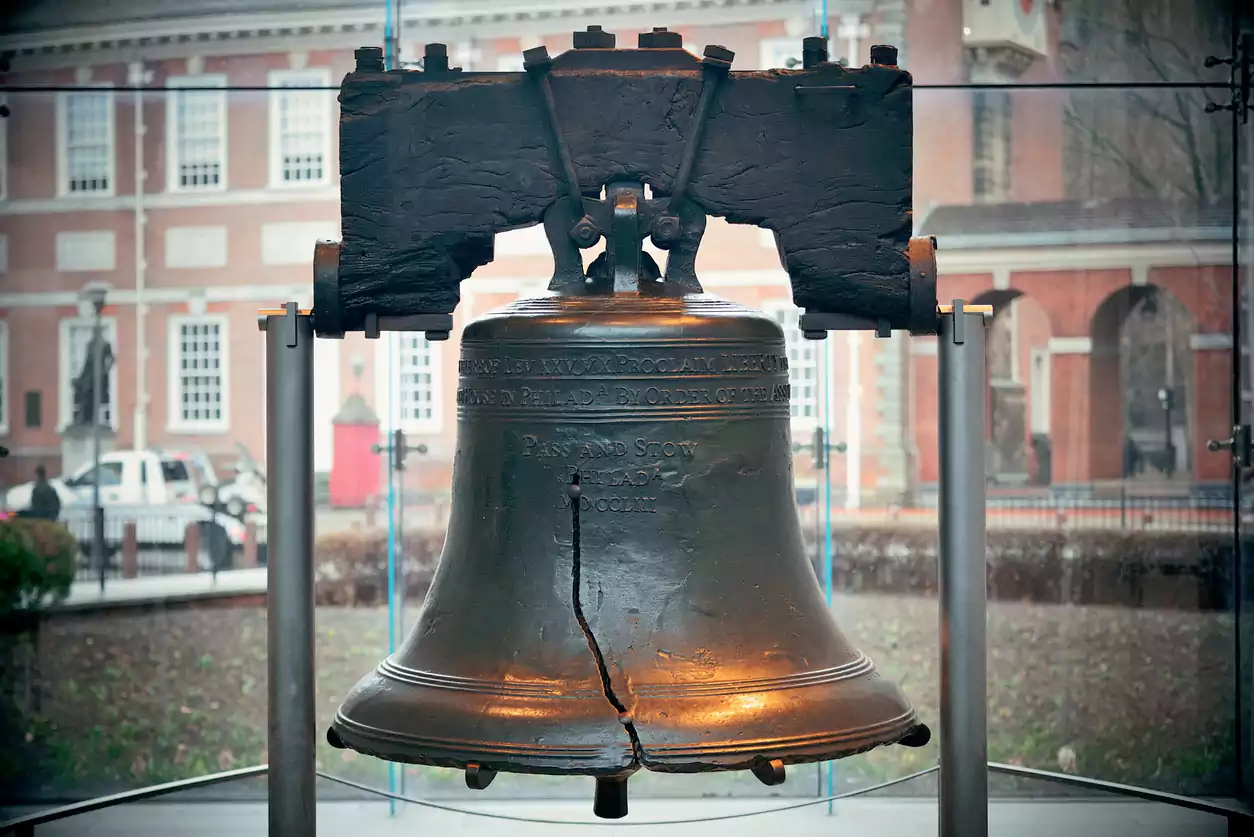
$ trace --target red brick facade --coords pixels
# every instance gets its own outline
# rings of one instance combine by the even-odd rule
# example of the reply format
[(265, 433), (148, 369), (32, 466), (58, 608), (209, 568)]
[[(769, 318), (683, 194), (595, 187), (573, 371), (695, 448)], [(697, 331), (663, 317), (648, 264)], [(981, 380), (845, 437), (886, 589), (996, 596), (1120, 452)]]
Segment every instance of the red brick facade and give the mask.
[[(58, 335), (64, 320), (80, 315), (75, 296), (86, 280), (100, 278), (112, 286), (108, 316), (116, 320), (118, 446), (194, 447), (227, 461), (240, 441), (260, 459), (264, 440), (262, 343), (255, 310), (294, 297), (309, 303), (311, 245), (304, 261), (285, 256), (282, 230), (336, 229), (334, 94), (329, 90), (327, 185), (272, 188), (273, 94), (246, 90), (226, 93), (225, 190), (192, 194), (168, 189), (168, 94), (143, 94), (143, 202), (136, 210), (135, 95), (126, 89), (129, 66), (101, 32), (101, 44), (74, 54), (16, 55), (7, 83), (29, 85), (113, 84), (113, 195), (58, 198), (58, 93), (10, 93), (4, 201), (0, 201), (0, 233), (8, 244), (0, 311), (9, 332), (4, 374), (4, 441), (14, 452), (0, 474), (6, 483), (24, 479), (37, 461), (57, 471), (65, 357)], [(1016, 268), (996, 264), (996, 251), (966, 249), (950, 257), (941, 239), (941, 297), (1004, 301), (1021, 294), (1044, 314), (1023, 313), (1017, 328), (1021, 368), (1043, 350), (1050, 355), (1049, 431), (1052, 437), (1055, 483), (1079, 483), (1119, 476), (1118, 367), (1095, 350), (1105, 337), (1093, 333), (1094, 315), (1105, 300), (1142, 280), (1168, 289), (1187, 306), (1201, 339), (1194, 357), (1191, 437), (1198, 480), (1223, 480), (1227, 464), (1201, 454), (1206, 438), (1225, 435), (1230, 352), (1218, 337), (1229, 333), (1227, 273), (1185, 244), (1093, 248), (1094, 265), (1072, 247), (1006, 250)], [(867, 495), (900, 493), (908, 484), (936, 482), (936, 360), (926, 341), (879, 341), (867, 336), (857, 351), (860, 486)], [(184, 75), (223, 75), (231, 87), (266, 86), (275, 71), (322, 69), (333, 86), (349, 70), (352, 47), (381, 40), (377, 31), (316, 35), (265, 30), (241, 41), (164, 42), (142, 61), (152, 87)], [(957, 84), (972, 78), (960, 0), (911, 2), (830, 2), (834, 57), (856, 47), (861, 64), (872, 42), (903, 43), (903, 60), (918, 84)], [(670, 23), (683, 32), (690, 49), (720, 42), (737, 52), (736, 68), (768, 67), (784, 38), (796, 44), (815, 27), (800, 3), (731, 3), (723, 21), (686, 20), (678, 4), (673, 16), (619, 11), (597, 18), (626, 45), (651, 24)], [(973, 202), (971, 93), (959, 90), (919, 90), (915, 106), (916, 218), (922, 222), (932, 207)], [(213, 431), (182, 430), (171, 418), (171, 317), (221, 315), (227, 416)], [(1010, 201), (1026, 202), (1064, 199), (1062, 94), (1052, 90), (1013, 94)], [(709, 291), (752, 306), (787, 303), (787, 285), (772, 245), (757, 231), (710, 220), (697, 270)], [(359, 391), (381, 415), (386, 411), (385, 351), (358, 335), (319, 349), (319, 462), (330, 468), (330, 419), (350, 392)], [(570, 47), (569, 21), (527, 17), (475, 40), (456, 23), (430, 27), (431, 40), (448, 40), (455, 65), (494, 71), (516, 61), (522, 49), (543, 41), (553, 53)], [(552, 267), (548, 255), (524, 244), (511, 249), (498, 242), (498, 258), (466, 282), (456, 328), (492, 308), (542, 288)], [(445, 491), (455, 442), (456, 334), (435, 352), (440, 388), (420, 439), (431, 449), (425, 463), (408, 476), (417, 488)], [(58, 270), (57, 235), (74, 231), (113, 233), (111, 267)], [(833, 439), (847, 440), (851, 348), (842, 334), (828, 341)], [(168, 236), (209, 229), (225, 243), (225, 252), (200, 267), (177, 266), (183, 254), (166, 252)], [(1052, 57), (1027, 65), (1021, 80), (1046, 81), (1059, 77)], [(32, 391), (42, 396), (39, 426), (25, 426), (24, 399)], [(835, 37), (843, 18), (867, 26), (854, 45)], [(797, 457), (797, 482), (813, 482), (809, 454)], [(848, 469), (837, 457), (832, 482), (842, 488)], [(796, 442), (808, 441), (813, 423), (796, 426)], [(145, 285), (137, 289), (137, 237)], [(418, 41), (405, 42), (405, 55), (417, 55)], [(1057, 41), (1051, 9), (1049, 44)], [(139, 349), (140, 319), (147, 352)], [(894, 395), (885, 380), (905, 387)]]

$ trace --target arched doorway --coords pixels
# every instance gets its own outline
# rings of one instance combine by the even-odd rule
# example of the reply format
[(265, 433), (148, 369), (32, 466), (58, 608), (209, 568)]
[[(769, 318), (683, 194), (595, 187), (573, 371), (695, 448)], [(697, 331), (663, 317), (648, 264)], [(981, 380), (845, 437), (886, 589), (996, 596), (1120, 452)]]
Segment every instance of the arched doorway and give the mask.
[(1016, 290), (992, 290), (977, 297), (972, 303), (993, 305), (994, 317), (988, 331), (988, 398), (986, 472), (990, 482), (1002, 485), (1048, 485), (1051, 480), (1050, 447), (1050, 376), (1049, 355), (1050, 321), (1045, 311), (1036, 301)]
[(1127, 286), (1111, 294), (1097, 307), (1092, 320), (1092, 371), (1090, 382), (1091, 475), (1094, 480), (1124, 479), (1145, 482), (1189, 482), (1194, 467), (1192, 445), (1193, 366), (1189, 340), (1195, 328), (1188, 309), (1173, 293), (1156, 285)]

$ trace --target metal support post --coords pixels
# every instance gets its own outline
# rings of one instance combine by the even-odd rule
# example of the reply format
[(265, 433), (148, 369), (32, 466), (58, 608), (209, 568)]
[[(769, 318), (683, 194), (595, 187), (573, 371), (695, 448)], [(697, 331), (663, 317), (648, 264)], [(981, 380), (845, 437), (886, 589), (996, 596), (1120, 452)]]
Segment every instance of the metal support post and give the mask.
[(315, 833), (315, 720), (313, 550), (313, 330), (310, 316), (289, 302), (284, 312), (262, 311), (260, 326), (266, 333), (267, 492), (270, 535), (267, 566), (269, 815), (269, 837), (304, 837)]
[(966, 306), (958, 299), (950, 306), (941, 306), (939, 331), (940, 551), (940, 631), (941, 653), (939, 834), (943, 837), (988, 837), (986, 691), (986, 531), (984, 454), (986, 417), (985, 313), (992, 310), (985, 306)]
[(92, 541), (91, 554), (92, 562), (98, 573), (100, 591), (105, 590), (107, 562), (104, 543), (104, 514), (101, 498), (101, 472), (100, 468), (101, 454), (102, 379), (104, 374), (103, 359), (103, 333), (102, 314), (105, 298), (102, 291), (92, 297), (94, 316), (92, 329), (91, 350), (92, 377), (91, 382), (91, 444), (93, 468), (92, 495)]

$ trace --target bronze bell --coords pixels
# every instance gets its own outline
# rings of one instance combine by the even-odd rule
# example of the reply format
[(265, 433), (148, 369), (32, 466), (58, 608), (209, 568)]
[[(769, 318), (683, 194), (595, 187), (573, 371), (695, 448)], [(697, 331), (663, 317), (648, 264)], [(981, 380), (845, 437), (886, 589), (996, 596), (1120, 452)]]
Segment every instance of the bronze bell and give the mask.
[(451, 516), (442, 558), (418, 623), (401, 647), (349, 693), (328, 732), (332, 743), (390, 760), (465, 769), (470, 786), (484, 788), (497, 771), (597, 776), (596, 813), (613, 818), (626, 813), (626, 778), (640, 767), (671, 773), (748, 769), (769, 785), (783, 781), (784, 765), (833, 759), (894, 742), (922, 746), (929, 736), (910, 704), (843, 635), (829, 613), (805, 552), (794, 502), (787, 357), (780, 325), (761, 313), (701, 293), (671, 294), (614, 291), (521, 300), (472, 322), (464, 331), (457, 397), (459, 421)]

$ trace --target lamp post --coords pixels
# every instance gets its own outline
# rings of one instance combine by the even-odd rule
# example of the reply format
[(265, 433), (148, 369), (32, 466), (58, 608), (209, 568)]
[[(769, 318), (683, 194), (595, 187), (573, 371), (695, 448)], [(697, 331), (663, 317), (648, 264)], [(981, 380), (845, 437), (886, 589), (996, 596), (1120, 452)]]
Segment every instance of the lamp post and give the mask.
[(98, 570), (101, 590), (104, 590), (106, 569), (104, 542), (104, 516), (100, 498), (101, 414), (101, 379), (103, 371), (102, 339), (102, 315), (109, 288), (105, 283), (90, 282), (81, 290), (81, 298), (91, 305), (93, 313), (92, 338), (90, 343), (92, 372), (91, 399), (91, 432), (93, 471), (92, 494), (92, 517), (93, 521), (91, 558)]
[(1169, 387), (1163, 387), (1158, 390), (1157, 394), (1164, 417), (1164, 472), (1169, 479), (1174, 476), (1175, 464), (1175, 450), (1172, 435), (1172, 411), (1174, 406), (1175, 394), (1173, 389)]

